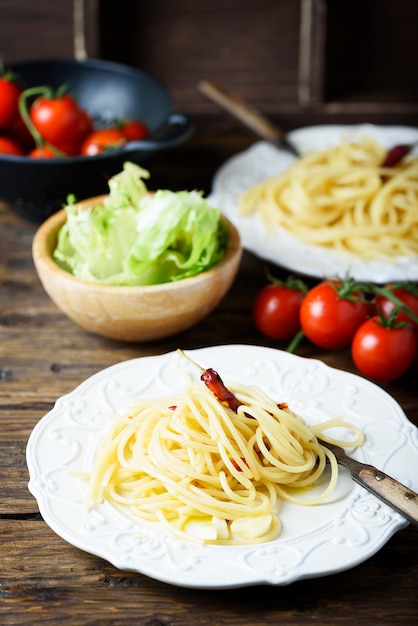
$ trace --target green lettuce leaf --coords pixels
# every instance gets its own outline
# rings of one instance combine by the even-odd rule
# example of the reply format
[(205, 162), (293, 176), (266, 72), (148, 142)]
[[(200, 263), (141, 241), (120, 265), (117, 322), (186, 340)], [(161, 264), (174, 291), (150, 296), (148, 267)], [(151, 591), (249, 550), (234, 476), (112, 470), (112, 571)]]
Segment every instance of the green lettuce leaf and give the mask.
[(149, 177), (149, 172), (132, 163), (125, 163), (123, 171), (109, 180), (110, 193), (103, 204), (80, 210), (70, 201), (66, 208), (68, 218), (59, 233), (54, 258), (62, 267), (81, 279), (109, 284), (130, 285), (150, 285), (178, 280), (201, 273), (216, 264), (224, 256), (226, 247), (226, 225), (220, 218), (220, 211), (210, 206), (201, 192), (159, 190), (154, 194), (149, 193), (143, 179)]

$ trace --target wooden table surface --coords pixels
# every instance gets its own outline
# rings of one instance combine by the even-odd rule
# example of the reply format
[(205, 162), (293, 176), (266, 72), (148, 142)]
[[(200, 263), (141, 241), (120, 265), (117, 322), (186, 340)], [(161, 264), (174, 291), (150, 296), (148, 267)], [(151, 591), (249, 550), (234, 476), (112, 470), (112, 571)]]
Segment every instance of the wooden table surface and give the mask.
[[(53, 406), (57, 398), (69, 392), (89, 376), (115, 363), (140, 356), (160, 354), (182, 347), (188, 349), (219, 344), (255, 344), (281, 348), (285, 346), (264, 338), (254, 329), (251, 318), (251, 306), (254, 295), (265, 282), (263, 262), (246, 252), (235, 284), (218, 308), (206, 319), (179, 337), (148, 344), (123, 344), (96, 336), (81, 329), (63, 315), (45, 293), (37, 277), (31, 258), (31, 242), (37, 226), (0, 202), (0, 624), (48, 624), (95, 625), (196, 626), (200, 625), (259, 626), (282, 624), (414, 624), (418, 617), (418, 528), (410, 525), (393, 536), (377, 554), (350, 570), (326, 577), (301, 581), (283, 587), (265, 586), (225, 590), (204, 590), (175, 587), (136, 573), (120, 571), (104, 560), (69, 545), (48, 527), (39, 513), (37, 503), (27, 489), (28, 475), (25, 457), (26, 443), (33, 427)], [(176, 188), (200, 188), (208, 192), (214, 171), (225, 158), (248, 145), (253, 140), (244, 135), (235, 137), (227, 132), (193, 139), (186, 148), (179, 149), (153, 168), (155, 185)], [(402, 407), (409, 419), (418, 426), (417, 371), (384, 387)], [(298, 350), (299, 355), (321, 359), (330, 366), (355, 372), (348, 351), (322, 351), (305, 342)], [(285, 276), (286, 272), (274, 267), (275, 274)]]

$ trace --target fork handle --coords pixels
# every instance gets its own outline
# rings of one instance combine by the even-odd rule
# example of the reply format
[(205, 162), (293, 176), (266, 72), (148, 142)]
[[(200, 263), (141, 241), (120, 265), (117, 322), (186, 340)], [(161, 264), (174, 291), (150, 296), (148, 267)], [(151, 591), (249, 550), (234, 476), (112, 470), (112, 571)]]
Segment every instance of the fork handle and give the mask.
[(198, 85), (199, 91), (254, 132), (260, 137), (275, 144), (279, 147), (289, 152), (295, 156), (300, 156), (295, 146), (288, 142), (282, 129), (277, 126), (269, 119), (251, 104), (218, 82), (206, 80), (202, 80)]
[(368, 465), (359, 463), (360, 467), (355, 468), (351, 467), (352, 478), (359, 484), (375, 495), (384, 502), (396, 510), (413, 524), (418, 525), (418, 494), (416, 493), (382, 471)]

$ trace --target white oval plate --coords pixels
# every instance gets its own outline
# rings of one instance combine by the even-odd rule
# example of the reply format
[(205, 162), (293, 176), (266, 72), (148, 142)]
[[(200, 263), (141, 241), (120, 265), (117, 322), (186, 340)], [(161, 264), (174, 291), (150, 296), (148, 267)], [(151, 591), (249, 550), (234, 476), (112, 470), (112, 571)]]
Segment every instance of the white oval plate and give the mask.
[[(418, 280), (418, 256), (403, 256), (391, 261), (381, 259), (357, 260), (340, 252), (328, 250), (303, 243), (278, 227), (268, 232), (258, 215), (242, 216), (238, 214), (238, 200), (243, 193), (256, 184), (287, 169), (297, 159), (288, 153), (264, 141), (256, 143), (247, 150), (231, 158), (220, 167), (214, 177), (210, 200), (213, 205), (218, 207), (238, 228), (245, 248), (262, 258), (297, 272), (318, 278), (349, 275), (358, 280), (381, 283), (392, 281)], [(366, 134), (373, 137), (388, 149), (395, 145), (418, 142), (418, 128), (399, 126), (379, 126), (364, 124), (362, 125), (321, 125), (299, 129), (288, 133), (287, 137), (297, 148), (301, 154), (312, 150), (323, 149), (339, 143), (343, 136), (362, 136)]]
[[(165, 396), (183, 389), (186, 370), (194, 376), (193, 367), (175, 351), (164, 355), (134, 359), (114, 365), (90, 377), (69, 394), (60, 398), (52, 410), (35, 426), (27, 444), (27, 461), (30, 474), (29, 489), (36, 499), (45, 522), (62, 538), (78, 548), (106, 559), (119, 569), (139, 572), (153, 578), (179, 586), (203, 588), (225, 588), (259, 584), (285, 585), (300, 579), (322, 576), (348, 569), (364, 561), (378, 551), (396, 531), (409, 523), (400, 515), (353, 482), (346, 471), (341, 467), (336, 492), (328, 502), (310, 508), (283, 502), (280, 513), (283, 529), (277, 540), (259, 545), (232, 547), (189, 544), (165, 535), (156, 524), (134, 523), (106, 503), (86, 513), (83, 502), (87, 483), (72, 474), (74, 470), (89, 471), (95, 446), (109, 424), (109, 412), (122, 412), (133, 398)], [(382, 389), (361, 377), (331, 368), (319, 361), (264, 347), (233, 345), (196, 349), (188, 354), (203, 366), (215, 368), (226, 383), (234, 380), (259, 386), (279, 401), (287, 401), (293, 409), (312, 423), (340, 415), (361, 427), (366, 435), (366, 442), (356, 454), (358, 459), (377, 466), (409, 487), (417, 490), (418, 429), (408, 421), (400, 406)]]

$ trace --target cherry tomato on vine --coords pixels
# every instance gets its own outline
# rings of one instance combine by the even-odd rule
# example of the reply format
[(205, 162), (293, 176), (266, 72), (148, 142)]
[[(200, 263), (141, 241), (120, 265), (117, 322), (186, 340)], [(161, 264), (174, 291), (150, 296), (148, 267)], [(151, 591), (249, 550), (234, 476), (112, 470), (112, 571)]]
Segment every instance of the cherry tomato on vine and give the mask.
[(327, 349), (337, 349), (349, 346), (356, 330), (368, 317), (368, 305), (362, 296), (356, 289), (354, 281), (350, 279), (341, 281), (334, 279), (321, 282), (309, 291), (303, 300), (300, 311), (300, 321), (302, 330), (308, 339), (317, 346)]
[(121, 129), (112, 127), (104, 129), (97, 130), (88, 135), (82, 144), (81, 149), (81, 154), (87, 156), (93, 156), (111, 149), (119, 148), (127, 143), (127, 139), (122, 130)]
[(94, 128), (93, 120), (89, 112), (84, 109), (80, 109), (79, 124), (78, 132), (80, 139), (79, 146), (79, 150), (81, 149), (81, 145), (84, 140), (88, 136), (93, 132)]
[(12, 139), (4, 136), (0, 136), (0, 153), (9, 155), (22, 156), (24, 152), (20, 145)]
[(289, 279), (285, 282), (279, 281), (275, 281), (265, 286), (258, 293), (254, 299), (252, 313), (255, 326), (262, 334), (268, 337), (279, 340), (287, 340), (293, 338), (300, 328), (299, 312), (306, 290), (305, 286), (299, 281)]
[[(397, 286), (391, 284), (385, 285), (384, 290), (390, 291), (398, 300), (406, 305), (415, 316), (418, 316), (418, 286), (412, 283)], [(378, 312), (379, 311), (387, 318), (397, 305), (383, 294), (379, 294), (375, 297), (374, 306)], [(406, 311), (400, 310), (396, 316), (396, 321), (408, 322), (413, 324), (418, 327), (418, 323), (411, 318)]]
[(31, 106), (29, 114), (32, 123), (41, 136), (44, 141), (50, 144), (66, 155), (77, 155), (82, 139), (81, 110), (75, 100), (69, 94), (65, 94), (55, 97), (44, 95), (40, 95)]
[(35, 145), (34, 140), (29, 130), (20, 115), (19, 113), (11, 123), (8, 127), (8, 135), (20, 145), (25, 152), (30, 151)]
[(417, 342), (413, 327), (405, 325), (391, 327), (384, 325), (378, 316), (374, 316), (362, 324), (357, 330), (354, 336), (351, 349), (353, 361), (360, 372), (367, 377), (382, 382), (390, 382), (402, 376), (407, 371), (414, 361), (417, 348)]
[(0, 76), (0, 128), (7, 128), (18, 114), (18, 103), (21, 90), (20, 86), (15, 82), (12, 77), (7, 74)]
[(141, 121), (137, 120), (131, 120), (124, 123), (121, 127), (121, 129), (128, 141), (136, 141), (144, 139), (150, 135), (149, 129), (147, 125)]

